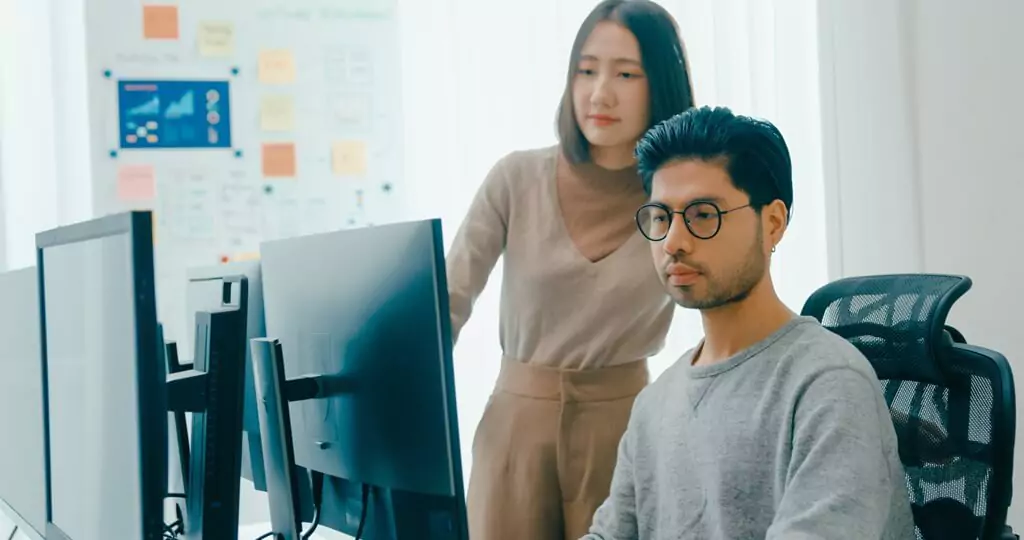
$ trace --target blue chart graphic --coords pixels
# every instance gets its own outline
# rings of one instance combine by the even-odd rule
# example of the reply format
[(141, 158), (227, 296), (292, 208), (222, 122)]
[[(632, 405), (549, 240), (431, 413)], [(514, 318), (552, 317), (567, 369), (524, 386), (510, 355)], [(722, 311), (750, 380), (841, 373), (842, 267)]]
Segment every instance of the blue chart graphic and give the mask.
[(119, 81), (118, 95), (119, 101), (120, 149), (132, 149), (231, 148), (229, 83), (225, 81)]

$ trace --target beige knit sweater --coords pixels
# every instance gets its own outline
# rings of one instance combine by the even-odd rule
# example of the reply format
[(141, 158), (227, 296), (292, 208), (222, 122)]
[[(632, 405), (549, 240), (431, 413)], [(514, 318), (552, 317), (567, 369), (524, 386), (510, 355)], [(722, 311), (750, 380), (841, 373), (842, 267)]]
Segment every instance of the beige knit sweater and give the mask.
[(562, 369), (594, 369), (644, 359), (660, 351), (673, 316), (674, 305), (665, 292), (652, 262), (649, 243), (637, 232), (633, 215), (646, 198), (635, 168), (612, 172), (592, 164), (570, 165), (556, 146), (543, 149), (514, 152), (499, 161), (487, 176), (455, 238), (447, 260), (447, 268), (453, 335), (456, 340), (499, 257), (504, 256), (500, 316), (500, 342), (506, 359)]

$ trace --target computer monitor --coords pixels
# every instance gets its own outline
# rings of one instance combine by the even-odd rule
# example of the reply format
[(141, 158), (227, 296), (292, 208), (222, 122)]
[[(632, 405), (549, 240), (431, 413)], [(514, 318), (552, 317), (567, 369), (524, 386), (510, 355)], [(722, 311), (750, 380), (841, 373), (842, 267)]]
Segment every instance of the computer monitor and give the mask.
[(152, 220), (150, 212), (131, 212), (84, 222), (39, 233), (36, 238), (40, 297), (45, 417), (48, 507), (46, 538), (50, 540), (106, 540), (112, 538), (160, 540), (164, 535), (163, 500), (166, 493), (167, 437), (166, 372), (160, 359), (155, 298)]
[(268, 462), (275, 465), (268, 468), (267, 489), (273, 540), (300, 540), (302, 520), (300, 478), (295, 468), (293, 440), (288, 397), (286, 393), (287, 380), (284, 370), (282, 349), (279, 341), (265, 338), (251, 340), (251, 355), (256, 395), (259, 406), (258, 413), (265, 455)]
[(263, 243), (261, 247), (264, 301), (268, 337), (281, 340), (287, 377), (321, 376), (335, 389), (324, 397), (290, 404), (296, 464), (327, 475), (320, 524), (351, 535), (361, 521), (361, 499), (367, 487), (376, 506), (366, 525), (366, 538), (466, 539), (467, 532), (451, 349), (450, 322), (440, 219), (335, 232)]
[[(223, 292), (224, 279), (233, 276), (245, 276), (248, 282), (246, 358), (245, 365), (242, 459), (242, 477), (252, 482), (257, 491), (266, 491), (266, 481), (254, 391), (253, 376), (248, 343), (250, 339), (265, 337), (265, 326), (259, 261), (245, 261), (213, 266), (189, 269), (187, 274), (186, 305), (188, 321), (192, 321), (196, 312), (219, 308), (224, 305)], [(183, 361), (191, 361), (190, 357), (194, 347), (194, 326), (189, 323), (186, 346), (177, 352)]]
[(187, 369), (176, 369), (168, 378), (168, 408), (177, 416), (184, 412), (192, 412), (191, 437), (187, 446), (190, 450), (185, 486), (186, 512), (183, 520), (185, 537), (194, 540), (230, 540), (237, 537), (239, 520), (239, 479), (241, 464), (242, 426), (245, 364), (247, 346), (246, 333), (247, 279), (243, 276), (229, 276), (222, 279), (222, 301), (219, 307), (195, 313), (195, 348), (192, 362)]
[(0, 274), (0, 387), (0, 495), (0, 510), (12, 518), (21, 531), (31, 538), (42, 540), (46, 527), (46, 506), (43, 413), (43, 400), (39, 305), (36, 267), (31, 267)]

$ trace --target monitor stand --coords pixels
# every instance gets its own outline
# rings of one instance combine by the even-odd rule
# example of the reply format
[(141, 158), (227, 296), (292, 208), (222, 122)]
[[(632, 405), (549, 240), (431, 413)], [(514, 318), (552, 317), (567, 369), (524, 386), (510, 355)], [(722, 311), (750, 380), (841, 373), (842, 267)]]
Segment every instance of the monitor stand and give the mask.
[[(295, 463), (289, 408), (289, 403), (322, 397), (328, 393), (328, 378), (316, 376), (287, 380), (284, 370), (283, 351), (280, 342), (275, 339), (262, 338), (251, 340), (251, 355), (261, 437), (263, 447), (273, 538), (280, 540), (300, 540), (303, 508), (300, 487), (304, 487), (300, 480), (302, 473)], [(313, 523), (308, 533), (317, 528), (322, 500), (324, 477), (322, 473), (314, 472), (310, 474), (314, 512)]]
[[(180, 470), (182, 475), (182, 484), (186, 492), (188, 487), (190, 452), (189, 435), (185, 410), (169, 405), (168, 409), (173, 410), (174, 423)], [(185, 364), (181, 363), (178, 355), (176, 342), (170, 340), (166, 345), (167, 369), (170, 376), (189, 371), (192, 367), (191, 363)]]
[(188, 540), (236, 540), (238, 535), (239, 483), (241, 468), (241, 439), (243, 408), (246, 334), (246, 313), (236, 307), (196, 313), (196, 346), (193, 364), (190, 368), (175, 361), (175, 367), (167, 378), (168, 410), (175, 414), (176, 423), (184, 426), (185, 413), (193, 413), (191, 438), (185, 430), (183, 443), (181, 427), (178, 432), (180, 447), (188, 448), (188, 464), (183, 467), (185, 494), (184, 538)]

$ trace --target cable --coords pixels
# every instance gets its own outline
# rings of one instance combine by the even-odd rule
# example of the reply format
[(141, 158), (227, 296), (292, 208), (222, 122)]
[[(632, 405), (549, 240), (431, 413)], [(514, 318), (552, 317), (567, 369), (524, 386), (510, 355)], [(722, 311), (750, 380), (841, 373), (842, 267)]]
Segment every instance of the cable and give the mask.
[(362, 486), (362, 508), (360, 522), (355, 536), (355, 540), (362, 540), (368, 512), (369, 500), (369, 491), (370, 493), (369, 485), (364, 483)]
[(309, 529), (300, 536), (301, 540), (309, 540), (318, 527), (321, 516), (321, 508), (317, 505), (314, 509), (314, 514), (312, 523)]
[(269, 538), (271, 538), (275, 536), (275, 534), (273, 531), (266, 533), (255, 539), (258, 540), (265, 540)]
[(176, 540), (181, 532), (183, 532), (183, 523), (180, 519), (170, 524), (164, 524), (164, 531), (163, 536), (165, 540)]
[(7, 540), (12, 540), (16, 537), (15, 536), (19, 531), (19, 526), (15, 525), (9, 536)]
[(322, 472), (314, 471), (310, 472), (312, 487), (312, 495), (314, 507), (314, 512), (313, 521), (310, 528), (300, 536), (302, 540), (308, 540), (316, 530), (320, 521), (324, 487), (325, 476)]
[(174, 498), (185, 499), (187, 498), (186, 494), (182, 493), (167, 493), (164, 497), (169, 499), (170, 498)]

